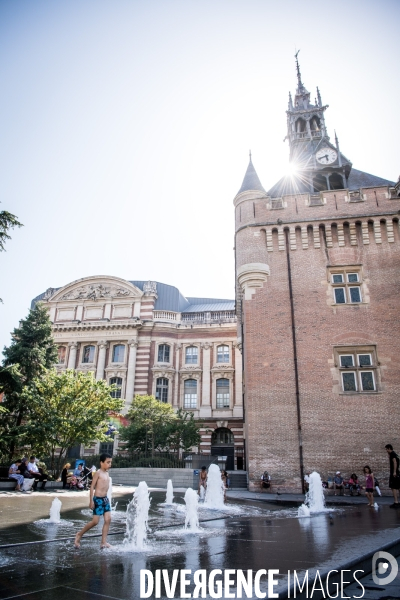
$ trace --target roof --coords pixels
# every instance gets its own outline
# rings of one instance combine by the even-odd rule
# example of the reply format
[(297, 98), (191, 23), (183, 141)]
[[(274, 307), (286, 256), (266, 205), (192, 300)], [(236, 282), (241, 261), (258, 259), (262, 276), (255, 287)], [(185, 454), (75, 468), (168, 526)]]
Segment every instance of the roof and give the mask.
[[(280, 179), (277, 183), (268, 190), (267, 194), (273, 198), (294, 194), (309, 193), (309, 190), (307, 181), (298, 176), (292, 175), (286, 175)], [(386, 186), (386, 185), (395, 186), (394, 182), (370, 174), (353, 168), (350, 173), (347, 183), (346, 188), (350, 190), (355, 190), (363, 187)]]
[[(205, 298), (192, 297), (186, 298), (181, 293), (176, 287), (164, 283), (156, 282), (157, 286), (157, 298), (155, 302), (154, 310), (162, 310), (174, 312), (203, 312), (229, 310), (234, 310), (235, 306), (234, 300), (227, 299)], [(128, 281), (143, 292), (143, 286), (149, 280), (137, 281)], [(37, 302), (43, 299), (47, 292), (43, 292), (31, 301), (31, 307), (33, 308)], [(54, 293), (61, 288), (52, 288)]]
[(255, 190), (265, 192), (265, 190), (262, 185), (256, 172), (252, 162), (251, 157), (249, 163), (249, 164), (243, 180), (242, 185), (238, 193), (239, 194), (245, 191)]
[(210, 312), (231, 311), (235, 310), (235, 301), (232, 300), (228, 301), (224, 301), (214, 300), (213, 302), (197, 304), (192, 304), (182, 312), (187, 313)]

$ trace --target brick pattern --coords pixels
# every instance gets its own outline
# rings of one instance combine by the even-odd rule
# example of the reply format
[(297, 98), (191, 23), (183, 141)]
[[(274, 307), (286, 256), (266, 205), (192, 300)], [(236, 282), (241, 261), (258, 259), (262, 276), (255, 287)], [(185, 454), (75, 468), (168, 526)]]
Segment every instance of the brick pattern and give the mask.
[[(309, 206), (306, 195), (284, 198), (285, 209), (270, 211), (264, 198), (255, 202), (255, 218), (252, 200), (236, 198), (236, 267), (251, 263), (267, 263), (270, 268), (270, 276), (249, 300), (242, 300), (243, 308), (245, 379), (245, 431), (250, 488), (256, 487), (263, 469), (267, 469), (281, 489), (300, 489), (300, 445), (302, 445), (305, 470), (317, 470), (325, 479), (339, 469), (346, 475), (354, 471), (361, 477), (364, 465), (369, 464), (385, 489), (388, 478), (388, 460), (383, 446), (389, 442), (400, 452), (400, 335), (399, 313), (400, 295), (400, 241), (398, 217), (400, 198), (391, 198), (387, 187), (360, 190), (361, 201), (351, 201), (348, 191), (322, 192), (324, 205)], [(378, 392), (343, 394), (333, 348), (376, 346), (380, 384)], [(335, 305), (329, 280), (329, 267), (358, 266), (362, 274), (363, 303)], [(287, 254), (290, 258), (297, 354), (301, 429), (298, 422)], [(285, 246), (287, 229), (289, 249)], [(278, 214), (283, 223), (277, 225)]]

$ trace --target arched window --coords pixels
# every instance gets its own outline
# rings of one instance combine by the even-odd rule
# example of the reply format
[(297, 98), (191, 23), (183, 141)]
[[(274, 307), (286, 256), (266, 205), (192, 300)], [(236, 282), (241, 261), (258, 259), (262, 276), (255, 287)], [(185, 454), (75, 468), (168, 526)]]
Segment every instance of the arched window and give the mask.
[(116, 345), (114, 345), (113, 350), (112, 358), (112, 362), (123, 362), (124, 360), (125, 346), (120, 344)]
[(301, 118), (298, 118), (296, 122), (296, 132), (298, 133), (302, 133), (306, 132), (306, 121)]
[(315, 115), (311, 118), (310, 123), (310, 127), (311, 131), (319, 131), (320, 129), (320, 120), (318, 116)]
[(82, 363), (94, 363), (95, 347), (94, 345), (87, 345), (89, 346), (84, 346), (83, 351), (82, 359)]
[(58, 348), (58, 364), (65, 364), (66, 354), (66, 348), (65, 346), (61, 346), (59, 347)]
[(217, 379), (216, 384), (216, 392), (217, 390), (216, 399), (216, 408), (229, 408), (230, 406), (229, 382), (230, 380), (223, 378)]
[(330, 189), (333, 190), (343, 189), (344, 187), (343, 180), (342, 176), (337, 173), (332, 173), (334, 174), (330, 175), (329, 180)]
[(212, 445), (221, 445), (223, 444), (230, 445), (234, 444), (234, 437), (231, 431), (227, 428), (218, 428), (212, 433), (212, 437), (211, 441)]
[(229, 363), (229, 347), (226, 345), (221, 345), (217, 347), (217, 363)]
[(321, 174), (317, 174), (313, 179), (313, 184), (314, 192), (318, 192), (327, 190), (327, 181), (325, 176)]
[(166, 403), (168, 402), (168, 390), (169, 380), (166, 378), (158, 378), (156, 381), (156, 394), (155, 396), (158, 401)]
[(110, 379), (110, 385), (114, 384), (118, 386), (115, 390), (111, 392), (111, 397), (116, 398), (121, 398), (122, 382), (122, 378), (116, 377)]
[(158, 362), (162, 362), (169, 363), (170, 359), (170, 346), (166, 344), (160, 344), (158, 348)]
[(197, 406), (197, 380), (193, 379), (189, 379), (184, 381), (184, 409), (195, 409)]
[(195, 346), (191, 346), (186, 348), (185, 355), (185, 363), (188, 364), (197, 364), (198, 360), (198, 348)]

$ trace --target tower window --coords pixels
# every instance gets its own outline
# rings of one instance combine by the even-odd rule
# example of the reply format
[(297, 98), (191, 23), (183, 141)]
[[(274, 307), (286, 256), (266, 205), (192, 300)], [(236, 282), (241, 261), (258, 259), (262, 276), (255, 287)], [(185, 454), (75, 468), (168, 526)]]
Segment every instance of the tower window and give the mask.
[(193, 379), (189, 379), (184, 381), (184, 408), (189, 409), (195, 409), (197, 406), (197, 380)]
[(313, 179), (313, 184), (314, 192), (318, 192), (327, 190), (327, 181), (325, 176), (321, 174), (317, 174)]
[(311, 118), (310, 123), (310, 127), (311, 131), (319, 132), (320, 130), (320, 120), (318, 116), (315, 115)]
[(350, 272), (343, 271), (345, 272), (335, 272), (331, 273), (331, 282), (333, 290), (334, 300), (335, 304), (358, 303), (362, 302), (360, 274), (361, 273), (352, 271)]
[(333, 173), (333, 174), (329, 176), (329, 184), (330, 190), (334, 190), (343, 189), (344, 187), (343, 180), (342, 176), (337, 173)]
[(160, 344), (158, 348), (158, 362), (170, 363), (170, 346), (166, 344)]
[(354, 392), (358, 393), (367, 392), (373, 392), (377, 391), (377, 364), (375, 351), (372, 347), (360, 350), (358, 347), (347, 349), (337, 349), (338, 366), (340, 373), (342, 392)]
[(168, 390), (169, 380), (166, 378), (158, 378), (156, 381), (156, 399), (160, 401), (160, 402), (167, 403), (168, 401)]
[(296, 133), (304, 133), (307, 131), (306, 122), (304, 119), (300, 118), (296, 120)]

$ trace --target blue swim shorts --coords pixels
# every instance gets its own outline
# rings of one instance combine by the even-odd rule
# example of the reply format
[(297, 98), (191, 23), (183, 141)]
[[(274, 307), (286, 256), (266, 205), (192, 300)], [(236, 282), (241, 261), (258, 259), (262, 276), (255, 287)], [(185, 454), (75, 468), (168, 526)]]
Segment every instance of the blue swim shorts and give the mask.
[(93, 499), (94, 504), (93, 515), (97, 515), (98, 516), (104, 515), (105, 512), (107, 512), (111, 511), (111, 508), (108, 497), (98, 497), (94, 496)]

